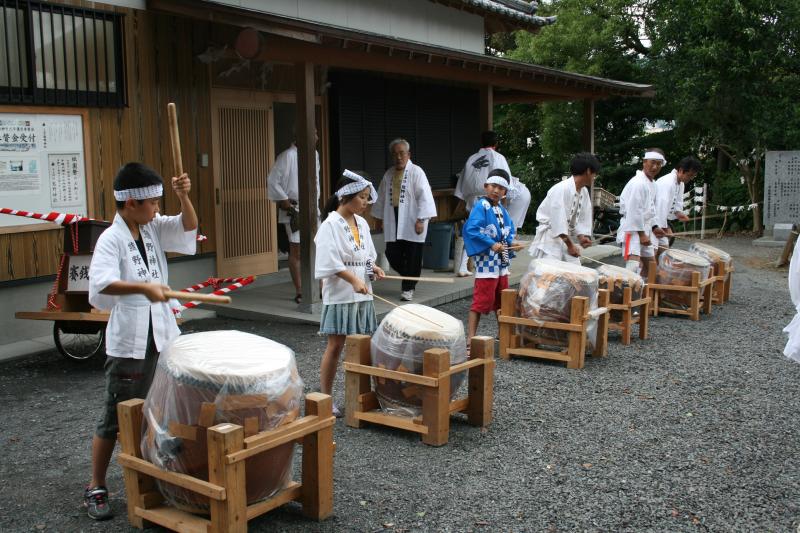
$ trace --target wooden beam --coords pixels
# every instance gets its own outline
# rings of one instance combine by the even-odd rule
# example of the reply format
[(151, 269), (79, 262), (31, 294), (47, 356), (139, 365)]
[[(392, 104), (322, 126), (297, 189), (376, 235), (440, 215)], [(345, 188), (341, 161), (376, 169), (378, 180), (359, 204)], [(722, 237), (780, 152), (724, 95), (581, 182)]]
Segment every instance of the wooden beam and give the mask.
[(370, 53), (351, 48), (346, 49), (329, 47), (268, 34), (264, 36), (265, 46), (256, 61), (307, 62), (334, 67), (424, 77), (480, 85), (494, 83), (501, 87), (577, 99), (588, 98), (596, 93), (590, 88), (584, 89), (568, 89), (553, 82), (543, 82), (540, 77), (527, 76), (520, 79), (480, 72), (475, 68), (469, 68), (466, 59), (458, 59), (448, 67), (436, 63), (418, 62), (409, 62), (407, 54), (398, 49), (391, 49), (388, 56), (375, 54), (375, 49)]
[(296, 142), (298, 150), (298, 173), (300, 225), (301, 276), (302, 308), (311, 313), (313, 303), (319, 301), (318, 284), (314, 277), (315, 252), (313, 242), (317, 227), (316, 178), (316, 142), (314, 80), (314, 64), (307, 61), (295, 63), (296, 131)]

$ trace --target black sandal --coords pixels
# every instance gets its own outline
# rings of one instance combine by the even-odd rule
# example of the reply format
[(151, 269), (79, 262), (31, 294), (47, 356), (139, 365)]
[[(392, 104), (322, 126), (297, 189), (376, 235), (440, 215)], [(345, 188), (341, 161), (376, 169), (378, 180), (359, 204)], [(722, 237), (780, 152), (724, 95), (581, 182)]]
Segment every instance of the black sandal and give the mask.
[(294, 298), (295, 303), (297, 304), (301, 304), (302, 302), (302, 294), (296, 294), (296, 295)]

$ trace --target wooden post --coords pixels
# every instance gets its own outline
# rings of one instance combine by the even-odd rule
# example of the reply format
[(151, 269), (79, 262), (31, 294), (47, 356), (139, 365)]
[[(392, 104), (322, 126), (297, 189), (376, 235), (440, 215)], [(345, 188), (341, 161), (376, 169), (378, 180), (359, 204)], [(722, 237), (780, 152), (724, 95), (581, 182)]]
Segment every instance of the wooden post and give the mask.
[(210, 483), (224, 487), (226, 496), (222, 501), (210, 499), (210, 530), (214, 532), (247, 533), (247, 500), (245, 474), (245, 461), (239, 461), (232, 464), (227, 464), (227, 455), (243, 449), (244, 433), (243, 427), (229, 423), (223, 423), (209, 428), (207, 432), (208, 458), (208, 479)]
[(424, 387), (422, 415), (423, 424), (427, 426), (428, 432), (422, 436), (423, 442), (428, 445), (439, 446), (446, 444), (449, 436), (449, 422), (450, 414), (449, 410), (450, 380), (449, 375), (440, 379), (439, 375), (450, 369), (450, 354), (446, 349), (434, 348), (425, 351), (423, 361), (423, 375), (428, 377), (439, 378), (438, 387)]
[(594, 100), (590, 99), (585, 99), (583, 102), (583, 119), (582, 146), (583, 150), (590, 153), (594, 153), (595, 147), (594, 127), (595, 117)]
[[(302, 469), (303, 512), (305, 516), (317, 520), (321, 520), (331, 515), (333, 511), (333, 456), (334, 452), (333, 431), (333, 425), (303, 437)], [(321, 393), (311, 393), (306, 396), (305, 411), (306, 416), (317, 416), (322, 420), (332, 417), (332, 397)]]
[(632, 319), (632, 310), (630, 306), (632, 299), (632, 290), (630, 286), (623, 288), (623, 296), (622, 303), (625, 307), (625, 309), (621, 311), (622, 315), (622, 341), (623, 345), (629, 345), (631, 341)]
[(493, 130), (493, 85), (484, 85), (480, 87), (480, 122), (481, 132), (491, 130)]
[(703, 294), (702, 300), (703, 300), (702, 312), (707, 316), (711, 314), (712, 309), (713, 297), (713, 293), (714, 283), (707, 283), (702, 290)]
[(732, 282), (733, 268), (732, 263), (731, 266), (726, 269), (727, 273), (724, 286), (724, 293), (723, 302), (726, 303), (728, 302), (730, 298), (731, 286)]
[[(141, 433), (144, 399), (131, 399), (117, 404), (118, 417), (121, 451), (126, 454), (142, 459), (141, 446)], [(136, 514), (136, 506), (145, 507), (143, 499), (146, 494), (155, 491), (155, 484), (153, 479), (130, 468), (123, 467), (123, 476), (126, 490), (128, 519), (131, 525), (137, 528), (142, 529), (150, 524)]]
[(638, 324), (639, 330), (639, 338), (643, 340), (647, 339), (648, 335), (649, 319), (650, 307), (652, 304), (652, 299), (650, 302), (642, 305), (639, 310)]
[(314, 279), (315, 250), (313, 240), (317, 225), (316, 180), (316, 138), (315, 117), (314, 64), (307, 62), (299, 62), (295, 64), (296, 120), (296, 143), (298, 151), (298, 175), (300, 224), (301, 275), (302, 309), (311, 313), (313, 302), (319, 302), (318, 282)]
[[(508, 351), (510, 346), (514, 325), (506, 323), (499, 323), (499, 337), (500, 357), (505, 360), (510, 360), (510, 355)], [(514, 316), (514, 312), (516, 304), (517, 291), (513, 289), (504, 289), (501, 295), (501, 303), (500, 316), (505, 316), (509, 317)]]
[[(358, 428), (362, 427), (362, 422), (356, 418), (356, 411), (360, 411), (359, 399), (362, 395), (371, 391), (370, 376), (346, 371), (345, 378), (345, 422), (349, 427)], [(346, 362), (365, 365), (371, 365), (370, 344), (370, 335), (351, 335), (346, 338), (345, 358)]]
[(482, 359), (486, 360), (485, 364), (469, 369), (468, 380), (468, 398), (469, 404), (467, 410), (468, 421), (471, 425), (484, 427), (491, 423), (492, 417), (493, 394), (494, 348), (494, 338), (486, 336), (476, 336), (471, 339), (470, 359)]
[(700, 272), (692, 272), (691, 279), (691, 287), (697, 289), (690, 293), (690, 297), (691, 307), (690, 306), (692, 320), (698, 321), (700, 318), (700, 293), (699, 289), (700, 277)]
[[(567, 368), (574, 369), (583, 368), (585, 356), (586, 336), (586, 330), (584, 326), (581, 331), (572, 331), (568, 332), (568, 342), (567, 353), (571, 356), (567, 364)], [(586, 297), (576, 297), (571, 300), (570, 324), (581, 325), (585, 323), (584, 317), (587, 311), (587, 305), (588, 301)]]
[[(593, 353), (594, 356), (605, 357), (608, 355), (608, 333), (609, 311), (600, 316), (597, 320), (596, 336)], [(610, 294), (608, 290), (604, 289), (600, 289), (598, 292), (598, 307), (607, 307), (610, 299)]]

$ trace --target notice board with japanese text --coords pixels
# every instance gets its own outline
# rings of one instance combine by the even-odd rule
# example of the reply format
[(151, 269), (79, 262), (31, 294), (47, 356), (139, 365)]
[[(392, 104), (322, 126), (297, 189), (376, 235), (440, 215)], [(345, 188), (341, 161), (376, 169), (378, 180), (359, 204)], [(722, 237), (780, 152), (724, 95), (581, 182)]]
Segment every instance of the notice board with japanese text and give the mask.
[[(87, 185), (84, 147), (83, 114), (22, 114), (0, 113), (0, 207), (43, 213), (56, 212), (87, 215)], [(0, 214), (0, 227), (23, 226), (42, 222), (28, 218)]]

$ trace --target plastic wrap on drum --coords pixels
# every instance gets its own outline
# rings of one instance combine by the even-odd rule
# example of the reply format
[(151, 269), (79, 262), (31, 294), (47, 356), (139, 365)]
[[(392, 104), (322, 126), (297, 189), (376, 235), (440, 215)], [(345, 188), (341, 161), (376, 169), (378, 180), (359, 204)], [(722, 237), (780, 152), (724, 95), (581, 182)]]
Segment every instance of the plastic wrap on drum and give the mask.
[[(623, 304), (624, 289), (631, 287), (631, 300), (639, 300), (642, 296), (644, 285), (644, 279), (638, 274), (630, 270), (621, 267), (610, 265), (600, 265), (597, 269), (599, 276), (599, 288), (609, 290), (609, 303), (614, 304)], [(610, 320), (615, 321), (621, 321), (623, 312), (618, 310), (612, 310), (610, 313)]]
[(732, 258), (730, 254), (720, 249), (701, 242), (695, 242), (690, 245), (688, 251), (704, 258), (712, 264), (719, 262), (721, 262), (727, 266), (730, 266), (732, 262)]
[[(449, 351), (451, 366), (466, 361), (466, 343), (463, 322), (443, 312), (428, 306), (413, 304), (407, 304), (393, 310), (384, 317), (371, 340), (371, 358), (372, 366), (422, 375), (424, 351), (433, 348), (441, 348)], [(382, 410), (390, 414), (415, 417), (421, 414), (424, 387), (403, 381), (381, 378), (373, 378), (373, 387)], [(454, 398), (466, 375), (466, 371), (451, 376), (451, 400)], [(433, 322), (424, 320), (418, 316), (426, 317)]]
[[(152, 385), (144, 405), (144, 423), (141, 447), (144, 458), (163, 469), (208, 480), (208, 461), (205, 428), (225, 422), (241, 425), (253, 432), (274, 429), (299, 417), (303, 396), (303, 383), (298, 373), (293, 351), (286, 346), (262, 337), (238, 331), (214, 331), (181, 336), (161, 353)], [(248, 504), (270, 497), (290, 483), (294, 443), (288, 443), (247, 459), (245, 463)], [(208, 499), (174, 485), (158, 482), (159, 490), (172, 506), (195, 513), (208, 513)]]
[[(710, 262), (700, 255), (677, 249), (668, 249), (659, 256), (656, 283), (661, 284), (683, 286), (691, 286), (693, 272), (700, 272), (700, 282), (707, 280), (711, 274), (712, 266)], [(691, 305), (691, 293), (678, 291), (662, 291), (660, 298), (660, 303), (678, 309), (688, 309)]]
[[(517, 298), (517, 308), (520, 317), (545, 322), (555, 322), (570, 323), (571, 301), (574, 296), (588, 297), (590, 311), (598, 308), (598, 297), (599, 275), (596, 270), (549, 258), (539, 258), (531, 261), (527, 272), (522, 278)], [(524, 340), (551, 341), (566, 342), (567, 338), (566, 332), (529, 326), (519, 326), (518, 331)], [(595, 344), (597, 331), (597, 319), (591, 319), (587, 328), (587, 342), (592, 348)]]

